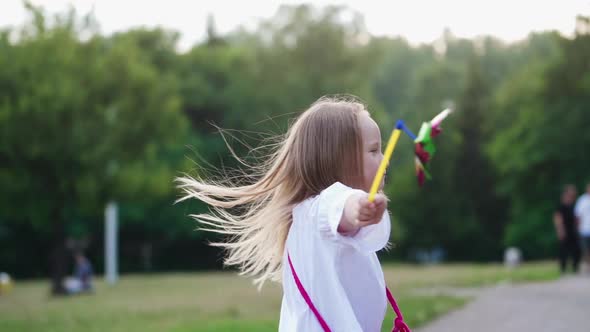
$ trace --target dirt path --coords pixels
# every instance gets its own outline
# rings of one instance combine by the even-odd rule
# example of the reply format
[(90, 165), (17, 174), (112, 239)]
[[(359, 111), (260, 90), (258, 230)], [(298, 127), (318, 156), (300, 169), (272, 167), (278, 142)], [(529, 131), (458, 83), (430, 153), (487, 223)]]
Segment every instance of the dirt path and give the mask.
[(421, 329), (416, 329), (416, 332), (493, 332), (518, 332), (534, 331), (539, 332), (590, 332), (590, 277), (569, 276), (553, 282), (518, 285), (504, 285), (485, 289), (475, 296), (474, 300), (462, 308), (436, 320)]

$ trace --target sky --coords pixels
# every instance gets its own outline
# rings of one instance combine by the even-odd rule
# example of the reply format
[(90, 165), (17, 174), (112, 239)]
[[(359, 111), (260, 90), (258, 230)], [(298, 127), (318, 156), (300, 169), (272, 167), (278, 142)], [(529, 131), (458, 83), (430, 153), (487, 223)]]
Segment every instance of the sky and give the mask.
[[(272, 17), (281, 4), (297, 4), (306, 2), (319, 6), (335, 4), (343, 5), (362, 13), (369, 33), (380, 36), (402, 36), (414, 44), (429, 43), (441, 36), (444, 29), (448, 28), (457, 37), (473, 38), (482, 35), (492, 35), (509, 42), (525, 38), (531, 31), (558, 30), (565, 35), (570, 35), (574, 32), (576, 14), (590, 16), (590, 0), (447, 0), (443, 1), (431, 0), (356, 0), (276, 1), (254, 0), (236, 1), (223, 0), (207, 1), (183, 0), (148, 0), (142, 1), (120, 0), (30, 0), (33, 4), (42, 6), (50, 13), (64, 11), (71, 4), (82, 14), (93, 10), (103, 33), (107, 34), (138, 26), (161, 26), (178, 31), (181, 35), (179, 49), (187, 49), (204, 38), (207, 15), (213, 14), (219, 33), (226, 33), (241, 25), (252, 28), (259, 19)], [(1, 0), (0, 5), (0, 27), (20, 25), (28, 18), (21, 0)]]

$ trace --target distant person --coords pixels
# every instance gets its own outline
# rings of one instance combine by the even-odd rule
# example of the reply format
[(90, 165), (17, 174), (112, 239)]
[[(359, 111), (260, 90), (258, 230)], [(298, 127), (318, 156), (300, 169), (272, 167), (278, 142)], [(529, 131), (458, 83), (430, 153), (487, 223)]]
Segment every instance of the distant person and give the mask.
[(572, 185), (566, 185), (563, 190), (560, 203), (554, 214), (554, 223), (559, 243), (559, 265), (562, 273), (566, 272), (568, 260), (571, 260), (573, 271), (577, 273), (581, 255), (579, 242), (578, 223), (577, 218), (574, 213), (574, 205), (576, 198), (576, 188)]
[[(255, 182), (232, 185), (226, 181), (208, 181), (204, 179), (179, 178), (180, 186), (187, 195), (184, 199), (197, 198), (212, 206), (212, 213), (198, 216), (207, 229), (228, 235), (221, 244), (229, 253), (224, 263), (238, 266), (244, 274), (255, 277), (259, 284), (267, 280), (282, 280), (283, 295), (278, 332), (304, 331), (308, 332), (335, 331), (381, 331), (389, 299), (396, 309), (395, 303), (386, 288), (383, 272), (376, 253), (388, 245), (391, 227), (386, 198), (381, 192), (370, 202), (368, 198), (372, 181), (383, 158), (380, 129), (364, 105), (355, 101), (327, 98), (321, 98), (299, 116), (292, 124), (277, 150), (264, 161), (265, 170)], [(395, 319), (396, 331), (409, 331), (402, 318)]]
[(586, 264), (586, 272), (590, 272), (590, 183), (588, 183), (586, 187), (586, 191), (577, 201), (575, 208), (575, 214), (579, 221), (579, 231), (581, 238), (581, 242), (583, 253), (583, 257)]
[(92, 281), (93, 275), (93, 271), (92, 266), (90, 262), (81, 252), (77, 252), (74, 256), (75, 260), (75, 267), (74, 276), (66, 279), (65, 288), (69, 294), (73, 294), (93, 291), (93, 285)]

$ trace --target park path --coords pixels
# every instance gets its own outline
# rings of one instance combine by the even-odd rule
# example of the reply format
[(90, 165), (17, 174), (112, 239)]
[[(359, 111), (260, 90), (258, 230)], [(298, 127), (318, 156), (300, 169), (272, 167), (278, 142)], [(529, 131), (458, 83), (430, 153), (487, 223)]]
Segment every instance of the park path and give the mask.
[(462, 308), (445, 315), (425, 326), (415, 331), (418, 332), (511, 332), (525, 332), (529, 331), (540, 332), (590, 332), (590, 277), (578, 276), (565, 276), (556, 281), (540, 283), (533, 283), (517, 285), (501, 285), (494, 287), (482, 289), (471, 302)]

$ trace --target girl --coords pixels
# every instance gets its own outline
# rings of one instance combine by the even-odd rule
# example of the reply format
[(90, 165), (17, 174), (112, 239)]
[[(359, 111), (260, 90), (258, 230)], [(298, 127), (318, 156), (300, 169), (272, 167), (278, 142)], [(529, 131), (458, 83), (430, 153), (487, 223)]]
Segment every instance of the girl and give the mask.
[(267, 280), (282, 280), (283, 296), (279, 327), (280, 332), (340, 331), (345, 332), (380, 331), (387, 306), (386, 288), (383, 274), (376, 253), (387, 245), (390, 233), (390, 218), (386, 211), (387, 198), (379, 193), (373, 202), (368, 201), (368, 192), (382, 158), (380, 130), (363, 104), (353, 100), (321, 98), (299, 116), (275, 151), (258, 170), (256, 178), (248, 184), (233, 185), (227, 180), (215, 181), (186, 177), (178, 179), (185, 195), (181, 200), (194, 197), (210, 205), (213, 213), (194, 216), (209, 230), (227, 235), (227, 241), (213, 244), (227, 249), (226, 265), (238, 265), (242, 275), (253, 276), (259, 287)]

